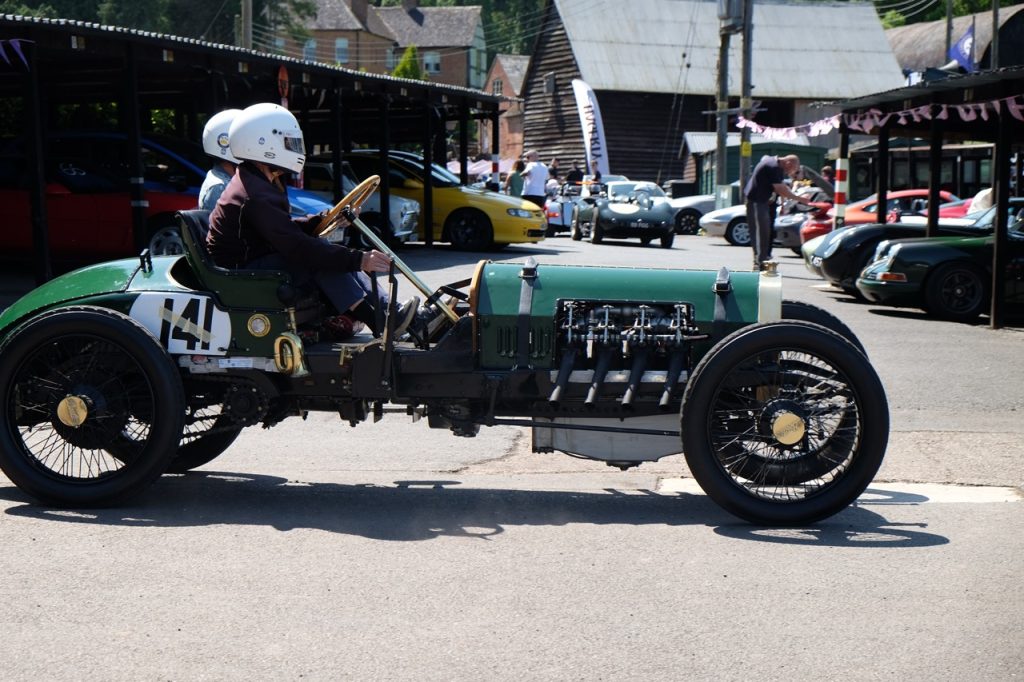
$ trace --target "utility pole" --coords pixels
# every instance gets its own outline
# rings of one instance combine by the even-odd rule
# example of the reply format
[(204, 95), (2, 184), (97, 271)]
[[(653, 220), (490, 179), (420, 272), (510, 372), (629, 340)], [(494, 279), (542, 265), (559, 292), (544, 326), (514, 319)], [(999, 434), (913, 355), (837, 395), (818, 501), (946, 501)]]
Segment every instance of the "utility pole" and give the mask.
[(990, 44), (990, 70), (995, 70), (999, 68), (999, 61), (998, 57), (999, 47), (999, 0), (992, 0), (992, 17), (993, 21), (992, 34), (992, 38)]
[(733, 204), (731, 189), (728, 179), (727, 132), (729, 110), (728, 85), (728, 54), (731, 34), (741, 30), (743, 26), (742, 7), (743, 0), (718, 0), (718, 16), (720, 20), (720, 42), (718, 66), (718, 90), (716, 106), (716, 130), (717, 136), (716, 159), (716, 208), (724, 208)]
[(242, 0), (241, 5), (241, 47), (245, 49), (252, 49), (252, 34), (253, 30), (252, 15), (252, 0)]
[[(946, 24), (945, 51), (946, 59), (949, 59), (949, 55), (952, 44), (952, 0), (946, 0)], [(993, 0), (994, 2), (998, 2), (998, 0)]]
[[(752, 117), (753, 107), (751, 98), (752, 90), (751, 78), (752, 66), (752, 47), (753, 43), (752, 28), (753, 0), (743, 0), (743, 43), (740, 108), (742, 116), (749, 121)], [(741, 192), (750, 176), (752, 161), (751, 130), (747, 127), (742, 127), (740, 135), (739, 180)]]
[(732, 204), (727, 171), (728, 77), (728, 54), (730, 39), (730, 32), (723, 28), (720, 32), (720, 44), (718, 66), (718, 92), (716, 106), (716, 131), (717, 135), (716, 158), (716, 208), (724, 208)]

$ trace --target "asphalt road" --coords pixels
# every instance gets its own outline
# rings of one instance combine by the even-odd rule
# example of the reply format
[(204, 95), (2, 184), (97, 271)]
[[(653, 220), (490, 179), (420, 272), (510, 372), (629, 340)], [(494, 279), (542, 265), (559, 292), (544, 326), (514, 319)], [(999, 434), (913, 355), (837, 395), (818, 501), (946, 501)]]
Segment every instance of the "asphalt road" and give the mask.
[[(893, 422), (889, 453), (874, 484), (855, 506), (811, 528), (776, 530), (741, 524), (699, 494), (678, 455), (625, 472), (559, 455), (533, 455), (525, 430), (500, 426), (464, 440), (396, 414), (353, 428), (326, 414), (246, 432), (228, 452), (196, 473), (164, 477), (132, 507), (71, 512), (35, 506), (0, 475), (0, 676), (5, 680), (377, 680), (610, 680), (652, 678), (747, 680), (1006, 680), (1024, 677), (1024, 600), (1020, 586), (1024, 541), (1024, 454), (1023, 330), (936, 322), (915, 311), (871, 308), (819, 287), (794, 256), (778, 253), (787, 297), (814, 303), (839, 315), (861, 338), (886, 387)], [(464, 277), (479, 258), (636, 266), (747, 267), (751, 253), (718, 240), (683, 236), (671, 250), (620, 244), (591, 245), (557, 237), (538, 245), (470, 255), (413, 245), (402, 254), (432, 287)]]

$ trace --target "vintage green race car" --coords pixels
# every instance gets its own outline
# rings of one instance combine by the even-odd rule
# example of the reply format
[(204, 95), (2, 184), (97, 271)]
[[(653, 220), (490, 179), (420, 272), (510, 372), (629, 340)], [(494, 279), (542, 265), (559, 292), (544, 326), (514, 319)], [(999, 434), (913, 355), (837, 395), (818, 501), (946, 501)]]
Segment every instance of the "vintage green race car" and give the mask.
[[(841, 511), (863, 492), (881, 464), (888, 437), (888, 411), (882, 385), (851, 331), (820, 308), (782, 301), (780, 277), (774, 273), (695, 271), (479, 262), (472, 279), (431, 291), (396, 257), (397, 269), (424, 292), (444, 323), (432, 335), (410, 340), (362, 335), (344, 343), (318, 341), (302, 331), (318, 313), (317, 300), (295, 289), (281, 272), (229, 271), (213, 266), (201, 240), (206, 213), (193, 211), (180, 214), (186, 255), (113, 261), (65, 274), (30, 293), (0, 314), (0, 468), (19, 488), (43, 503), (73, 507), (112, 505), (138, 493), (164, 472), (186, 472), (219, 456), (248, 425), (269, 425), (312, 411), (335, 412), (353, 425), (380, 416), (385, 405), (405, 406), (409, 414), (461, 436), (475, 436), (480, 426), (513, 425), (531, 427), (535, 451), (561, 451), (626, 468), (682, 451), (700, 487), (727, 510), (756, 524), (805, 524)], [(359, 223), (350, 210), (368, 195), (365, 182), (331, 212)]]

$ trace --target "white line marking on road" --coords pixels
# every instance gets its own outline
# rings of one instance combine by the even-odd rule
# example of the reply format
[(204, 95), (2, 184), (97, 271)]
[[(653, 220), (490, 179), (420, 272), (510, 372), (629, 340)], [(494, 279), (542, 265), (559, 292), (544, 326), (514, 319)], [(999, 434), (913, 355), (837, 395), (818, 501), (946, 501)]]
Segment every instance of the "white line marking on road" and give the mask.
[[(1024, 495), (1020, 490), (1012, 487), (952, 485), (948, 484), (886, 483), (871, 484), (858, 500), (858, 504), (867, 505), (944, 503), (951, 504), (978, 503), (985, 504), (1023, 501)], [(704, 494), (694, 478), (667, 478), (660, 480), (657, 491), (664, 493)]]

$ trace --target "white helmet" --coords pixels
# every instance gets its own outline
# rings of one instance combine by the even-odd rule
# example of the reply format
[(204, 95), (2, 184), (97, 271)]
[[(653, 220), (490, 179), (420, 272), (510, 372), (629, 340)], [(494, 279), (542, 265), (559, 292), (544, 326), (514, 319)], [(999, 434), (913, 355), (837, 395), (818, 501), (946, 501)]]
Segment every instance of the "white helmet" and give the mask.
[(240, 161), (231, 153), (229, 146), (229, 127), (237, 115), (243, 112), (239, 109), (227, 109), (216, 114), (209, 119), (204, 128), (202, 136), (202, 144), (205, 152), (209, 155), (220, 160), (225, 160), (236, 164)]
[(272, 166), (297, 173), (304, 167), (305, 155), (302, 132), (294, 115), (284, 107), (271, 103), (260, 103), (248, 107), (235, 117), (230, 126), (228, 135), (231, 153), (238, 159), (262, 162)]

